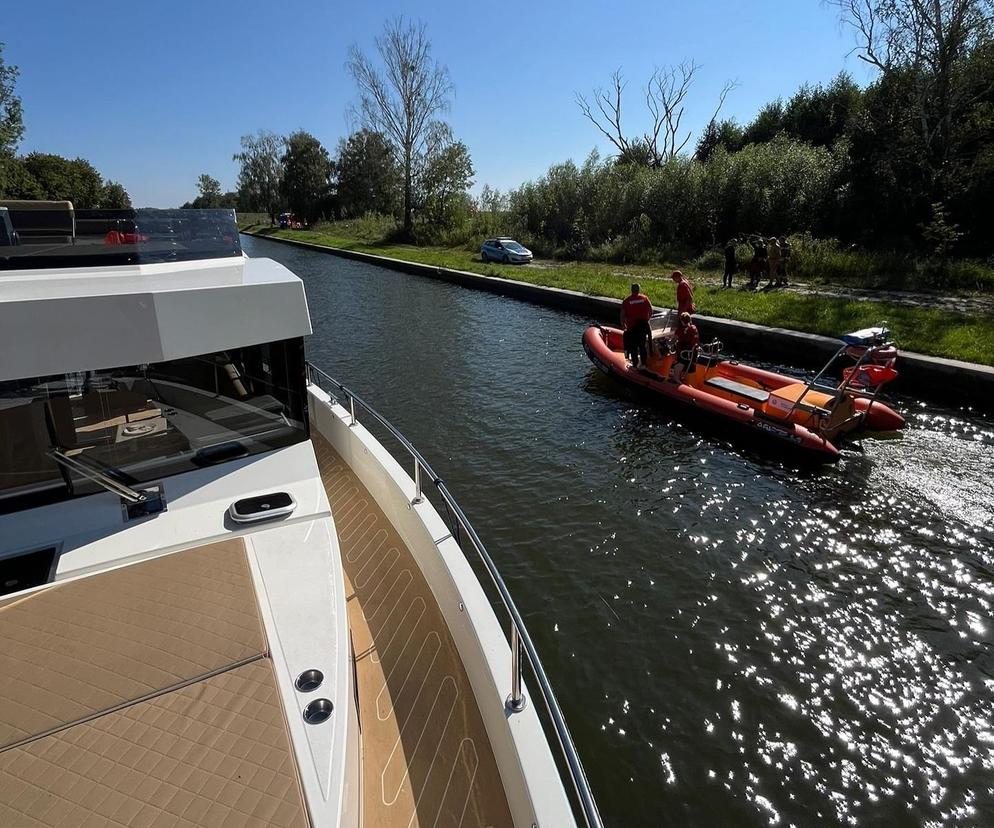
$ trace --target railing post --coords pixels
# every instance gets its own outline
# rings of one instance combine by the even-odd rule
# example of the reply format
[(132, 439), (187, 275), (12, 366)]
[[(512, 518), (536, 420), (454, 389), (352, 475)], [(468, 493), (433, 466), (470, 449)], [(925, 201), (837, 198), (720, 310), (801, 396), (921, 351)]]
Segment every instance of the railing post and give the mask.
[(521, 643), (519, 633), (516, 625), (512, 620), (511, 627), (511, 693), (506, 700), (505, 705), (510, 712), (519, 712), (525, 708), (525, 698), (521, 688)]
[(421, 465), (417, 457), (414, 457), (414, 464), (415, 497), (412, 501), (412, 505), (423, 503), (421, 473)]
[(350, 393), (349, 397), (350, 407), (351, 421), (349, 427), (354, 427), (357, 423), (355, 408), (355, 401), (354, 397)]

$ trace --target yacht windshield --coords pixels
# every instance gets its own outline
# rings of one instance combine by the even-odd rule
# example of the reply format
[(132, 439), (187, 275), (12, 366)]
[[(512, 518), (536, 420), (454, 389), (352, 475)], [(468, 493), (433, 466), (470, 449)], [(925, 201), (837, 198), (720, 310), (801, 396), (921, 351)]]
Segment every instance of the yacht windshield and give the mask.
[(55, 268), (139, 264), (235, 257), (242, 254), (233, 210), (220, 209), (190, 210), (130, 209), (76, 211), (70, 202), (20, 201), (0, 201), (0, 270)]
[(72, 463), (57, 462), (52, 453), (83, 461), (89, 469), (104, 470), (126, 485), (153, 481), (169, 475), (276, 449), (307, 439), (303, 342), (295, 339), (166, 362), (0, 382), (0, 514), (104, 490), (91, 476), (74, 469)]

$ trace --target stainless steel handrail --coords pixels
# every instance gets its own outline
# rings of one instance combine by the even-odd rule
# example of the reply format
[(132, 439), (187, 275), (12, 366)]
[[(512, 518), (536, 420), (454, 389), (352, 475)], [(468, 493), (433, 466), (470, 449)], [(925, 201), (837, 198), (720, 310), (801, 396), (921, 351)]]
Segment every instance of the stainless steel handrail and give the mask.
[(447, 487), (424, 457), (401, 432), (360, 397), (352, 392), (343, 384), (312, 364), (307, 362), (307, 381), (322, 388), (319, 379), (324, 379), (347, 398), (351, 427), (357, 424), (356, 405), (367, 412), (405, 448), (414, 460), (415, 496), (411, 504), (422, 503), (422, 478), (424, 472), (435, 486), (465, 536), (469, 538), (495, 586), (511, 622), (511, 693), (505, 702), (506, 709), (512, 714), (524, 709), (526, 702), (522, 688), (520, 651), (523, 649), (537, 682), (544, 705), (552, 721), (563, 757), (569, 770), (570, 779), (586, 824), (590, 828), (602, 828), (602, 822), (586, 776), (562, 712), (535, 647), (523, 620), (497, 567), (475, 530)]
[(116, 494), (128, 502), (137, 504), (144, 502), (148, 499), (148, 495), (143, 492), (138, 491), (112, 478), (98, 469), (91, 467), (82, 461), (67, 455), (58, 448), (50, 448), (47, 453), (54, 460), (60, 464), (97, 483), (112, 493)]

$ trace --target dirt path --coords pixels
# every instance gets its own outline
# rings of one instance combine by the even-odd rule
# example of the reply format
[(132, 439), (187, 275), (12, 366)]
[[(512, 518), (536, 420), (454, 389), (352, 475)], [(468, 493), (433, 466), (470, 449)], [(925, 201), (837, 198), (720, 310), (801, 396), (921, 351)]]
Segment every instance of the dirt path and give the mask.
[[(831, 285), (818, 285), (807, 283), (793, 283), (786, 287), (761, 286), (759, 291), (784, 291), (802, 295), (833, 297), (861, 301), (879, 301), (912, 306), (943, 309), (966, 315), (985, 315), (994, 316), (994, 296), (973, 294), (955, 295), (907, 291), (868, 289)], [(692, 280), (705, 284), (714, 289), (720, 289), (720, 277), (709, 275), (705, 277), (700, 276)], [(741, 275), (736, 277), (733, 289), (745, 290), (746, 280)], [(654, 280), (669, 280), (667, 275), (647, 277)], [(615, 275), (624, 276), (633, 275), (622, 271), (617, 271)]]

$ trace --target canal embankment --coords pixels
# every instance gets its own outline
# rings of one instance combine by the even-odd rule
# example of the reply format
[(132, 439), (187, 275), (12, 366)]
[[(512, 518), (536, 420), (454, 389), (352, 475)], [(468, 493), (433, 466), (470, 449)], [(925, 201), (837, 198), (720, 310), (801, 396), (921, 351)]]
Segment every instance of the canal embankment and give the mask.
[[(385, 256), (301, 240), (242, 230), (247, 233), (281, 243), (370, 264), (409, 274), (442, 280), (454, 284), (590, 317), (592, 321), (617, 324), (621, 302), (618, 298), (587, 294), (577, 291)], [(986, 411), (994, 410), (994, 367), (985, 365), (901, 350), (900, 375), (894, 386), (896, 390), (949, 404), (976, 407)], [(697, 320), (705, 340), (720, 339), (728, 349), (745, 351), (754, 356), (807, 368), (819, 368), (839, 349), (839, 341), (831, 337), (698, 313)]]

